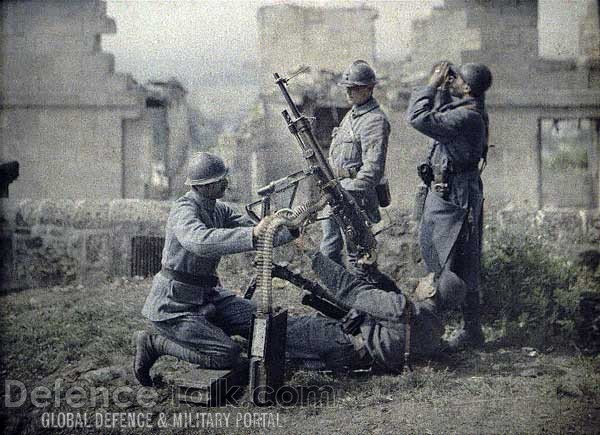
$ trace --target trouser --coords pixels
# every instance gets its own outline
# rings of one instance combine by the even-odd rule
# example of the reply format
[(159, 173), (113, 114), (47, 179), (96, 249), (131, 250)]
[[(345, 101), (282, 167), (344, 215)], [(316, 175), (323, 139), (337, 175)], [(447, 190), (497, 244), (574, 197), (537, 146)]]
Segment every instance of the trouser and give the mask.
[(480, 288), (482, 227), (480, 219), (473, 222), (467, 222), (462, 228), (448, 260), (448, 267), (452, 271), (465, 282), (467, 286), (467, 290), (464, 301), (462, 305), (462, 310), (465, 322), (479, 322), (480, 306)]
[(222, 298), (218, 298), (213, 301), (214, 310), (203, 310), (209, 314), (199, 313), (191, 313), (169, 320), (152, 323), (159, 333), (193, 353), (193, 360), (204, 368), (213, 369), (227, 369), (235, 367), (239, 364), (241, 347), (229, 337), (236, 334), (247, 339), (255, 306), (251, 301), (232, 295), (228, 295)]
[[(238, 335), (248, 339), (252, 316), (255, 310), (255, 304), (248, 300), (234, 296), (229, 296), (214, 303), (216, 309), (213, 315), (189, 314), (170, 320), (152, 323), (159, 333), (184, 348), (187, 352), (179, 352), (185, 357), (207, 369), (226, 369), (236, 367), (240, 361), (241, 347), (231, 339), (230, 335)], [(359, 362), (360, 358), (349, 335), (344, 333), (340, 322), (321, 316), (301, 316), (288, 318), (286, 357), (292, 360), (322, 362), (325, 368), (338, 368), (352, 366), (354, 362)]]
[[(323, 364), (323, 368), (334, 369), (357, 366), (361, 363), (361, 355), (356, 350), (350, 336), (344, 332), (340, 322), (320, 315), (307, 315), (288, 318), (286, 356), (288, 360), (297, 361), (302, 363), (319, 362)], [(319, 367), (316, 363), (313, 367)]]

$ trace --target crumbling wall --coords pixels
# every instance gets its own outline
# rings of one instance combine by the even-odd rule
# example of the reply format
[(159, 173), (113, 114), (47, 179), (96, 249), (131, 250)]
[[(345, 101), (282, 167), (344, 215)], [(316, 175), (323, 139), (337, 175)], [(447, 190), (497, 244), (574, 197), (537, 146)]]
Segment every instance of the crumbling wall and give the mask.
[(131, 200), (83, 200), (79, 201), (29, 200), (2, 200), (1, 236), (2, 254), (1, 282), (4, 289), (54, 285), (72, 282), (84, 283), (116, 276), (127, 276), (131, 274), (132, 254), (132, 239), (139, 236), (152, 237), (162, 237), (169, 207), (167, 202)]
[(597, 59), (600, 58), (600, 6), (597, 0), (587, 0), (587, 7), (585, 17), (580, 25), (579, 42), (580, 56)]
[(21, 175), (11, 188), (11, 196), (19, 198), (78, 198), (89, 196), (100, 198), (117, 198), (123, 196), (122, 125), (124, 120), (140, 117), (141, 97), (128, 76), (114, 73), (114, 56), (101, 50), (101, 34), (116, 32), (115, 22), (106, 16), (106, 3), (99, 0), (70, 2), (54, 0), (25, 2), (12, 0), (0, 3), (0, 59), (2, 79), (0, 83), (0, 159), (17, 160), (21, 163)]
[(375, 60), (375, 29), (374, 22), (377, 17), (376, 10), (368, 7), (326, 8), (305, 7), (288, 4), (262, 6), (257, 13), (259, 45), (261, 89), (270, 89), (272, 85), (272, 73), (278, 72), (284, 75), (298, 67), (299, 64), (335, 71), (343, 70), (351, 62), (356, 59), (363, 59), (371, 63)]
[[(542, 120), (578, 119), (587, 121), (600, 118), (600, 94), (597, 85), (598, 68), (592, 63), (579, 64), (574, 60), (547, 60), (538, 57), (538, 1), (499, 0), (492, 2), (482, 2), (474, 0), (446, 0), (443, 6), (434, 9), (430, 17), (417, 21), (413, 27), (411, 59), (406, 68), (409, 73), (405, 85), (396, 90), (396, 97), (392, 102), (393, 112), (389, 113), (392, 124), (392, 136), (387, 167), (398, 167), (390, 173), (391, 187), (399, 192), (399, 204), (403, 207), (411, 203), (416, 180), (414, 167), (427, 156), (429, 138), (415, 132), (403, 119), (411, 89), (406, 84), (411, 80), (425, 77), (435, 61), (446, 59), (456, 63), (481, 62), (489, 66), (495, 81), (486, 96), (486, 105), (490, 118), (490, 146), (487, 168), (483, 174), (484, 187), (487, 204), (499, 209), (510, 205), (519, 208), (537, 209), (549, 206), (542, 198), (542, 182), (551, 183), (552, 179), (542, 180), (542, 150), (540, 127)], [(597, 180), (600, 162), (594, 157), (599, 151), (591, 146), (587, 158), (593, 186), (577, 186), (577, 196), (593, 196), (585, 201), (593, 207), (597, 206), (599, 187)], [(448, 37), (448, 27), (457, 29), (457, 37)], [(567, 198), (559, 206), (567, 206), (573, 202)], [(395, 142), (402, 144), (400, 152), (394, 146)]]
[[(155, 273), (160, 262), (166, 220), (170, 206), (170, 202), (130, 200), (94, 201), (5, 200), (1, 203), (0, 256), (3, 262), (0, 269), (2, 290), (75, 283), (82, 284), (136, 274), (136, 264), (141, 256), (153, 257), (143, 260), (153, 265)], [(564, 210), (548, 211), (502, 210), (496, 213), (488, 213), (486, 224), (542, 238), (554, 244), (559, 251), (569, 253), (600, 245), (600, 211)], [(417, 238), (418, 225), (412, 220), (409, 211), (391, 210), (390, 215), (395, 226), (379, 235), (379, 262), (382, 269), (401, 282), (424, 274)], [(223, 275), (243, 275), (241, 282), (252, 274), (252, 254), (229, 256), (220, 267)], [(297, 254), (291, 246), (281, 251), (285, 261), (298, 261)], [(140, 252), (140, 243), (148, 239), (151, 252)], [(319, 231), (318, 226), (312, 230), (318, 241)], [(227, 278), (225, 282), (234, 282)]]

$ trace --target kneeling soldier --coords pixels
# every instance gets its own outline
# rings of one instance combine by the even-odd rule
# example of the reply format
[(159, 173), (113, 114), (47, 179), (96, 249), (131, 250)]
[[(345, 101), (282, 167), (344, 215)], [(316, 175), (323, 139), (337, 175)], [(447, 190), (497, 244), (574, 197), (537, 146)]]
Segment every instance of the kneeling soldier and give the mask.
[[(166, 226), (165, 246), (162, 255), (162, 269), (154, 278), (153, 284), (142, 311), (143, 315), (152, 322), (158, 334), (139, 331), (134, 334), (135, 349), (134, 370), (135, 377), (143, 386), (152, 386), (152, 380), (149, 371), (159, 356), (170, 355), (208, 369), (239, 369), (243, 365), (240, 356), (240, 346), (229, 337), (237, 334), (247, 339), (255, 304), (223, 288), (216, 273), (221, 256), (255, 249), (256, 236), (268, 222), (268, 216), (255, 226), (250, 219), (235, 212), (229, 206), (217, 200), (223, 197), (228, 185), (228, 169), (221, 158), (209, 153), (199, 153), (193, 157), (189, 165), (186, 184), (191, 187), (189, 191), (174, 202)], [(277, 236), (276, 245), (293, 239), (289, 231), (285, 230)]]

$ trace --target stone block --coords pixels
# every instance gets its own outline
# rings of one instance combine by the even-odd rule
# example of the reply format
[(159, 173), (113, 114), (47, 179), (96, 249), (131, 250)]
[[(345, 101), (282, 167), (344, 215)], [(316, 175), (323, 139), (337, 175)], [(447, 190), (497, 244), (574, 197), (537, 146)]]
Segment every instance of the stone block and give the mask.
[(75, 258), (83, 258), (84, 235), (79, 232), (74, 232), (68, 236), (67, 240), (68, 248), (68, 255)]
[(98, 201), (82, 200), (77, 203), (73, 218), (73, 227), (79, 229), (104, 228), (111, 228), (111, 222), (109, 217), (110, 213), (110, 207), (111, 201)]
[(67, 228), (62, 226), (55, 226), (49, 225), (45, 227), (46, 233), (48, 236), (61, 238), (62, 237), (67, 237), (67, 233), (71, 230)]
[(107, 260), (111, 257), (110, 252), (110, 235), (105, 233), (94, 233), (88, 235), (85, 240), (86, 262), (91, 265), (103, 264), (107, 263)]
[(43, 200), (39, 202), (39, 207), (37, 211), (38, 219), (37, 219), (40, 224), (63, 226), (72, 226), (77, 202), (72, 200)]
[(535, 230), (535, 215), (531, 210), (516, 209), (502, 210), (497, 213), (497, 222), (500, 228), (505, 229), (511, 229), (515, 231), (531, 232)]
[(582, 241), (583, 233), (583, 222), (578, 210), (539, 210), (535, 216), (537, 230), (540, 235), (549, 241), (560, 241), (570, 243), (578, 243)]
[(14, 238), (15, 247), (15, 251), (17, 255), (29, 255), (33, 251), (41, 249), (44, 245), (42, 237), (36, 236), (32, 237), (28, 236), (18, 236)]
[(37, 211), (38, 203), (28, 199), (18, 201), (18, 205), (16, 206), (15, 221), (15, 225), (18, 227), (31, 227), (36, 225), (38, 216)]

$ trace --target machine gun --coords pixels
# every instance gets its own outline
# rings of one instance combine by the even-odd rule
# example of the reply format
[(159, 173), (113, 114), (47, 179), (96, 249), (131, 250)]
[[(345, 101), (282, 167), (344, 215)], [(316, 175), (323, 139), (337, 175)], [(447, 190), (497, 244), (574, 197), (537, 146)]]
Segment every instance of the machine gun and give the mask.
[[(287, 89), (288, 78), (283, 78), (274, 72), (275, 81), (283, 95), (289, 107), (291, 114), (286, 109), (281, 112), (290, 131), (297, 141), (309, 166), (308, 171), (316, 181), (317, 186), (321, 192), (328, 195), (331, 209), (331, 216), (339, 226), (344, 234), (348, 250), (358, 254), (360, 264), (373, 264), (376, 260), (376, 239), (370, 227), (369, 221), (364, 212), (358, 206), (352, 195), (341, 186), (323, 153), (322, 148), (317, 141), (311, 128), (310, 122), (307, 117), (302, 114), (292, 99)], [(304, 70), (300, 70), (296, 75)]]
[[(272, 257), (274, 235), (280, 227), (297, 228), (304, 225), (328, 204), (331, 209), (331, 215), (343, 232), (348, 250), (358, 254), (360, 264), (369, 265), (376, 261), (376, 240), (366, 215), (360, 208), (350, 193), (344, 189), (336, 178), (313, 133), (308, 118), (302, 115), (287, 90), (288, 80), (275, 73), (274, 78), (284, 97), (293, 116), (285, 109), (282, 114), (290, 131), (297, 141), (308, 164), (306, 169), (275, 181), (259, 190), (260, 200), (246, 206), (247, 213), (256, 221), (271, 213), (271, 196), (292, 188), (292, 194), (287, 208), (277, 210), (272, 221), (259, 236), (256, 261), (257, 271), (256, 283), (250, 286), (245, 296), (250, 299), (255, 290), (259, 290), (260, 298), (256, 314), (253, 318), (249, 343), (249, 376), (250, 398), (255, 405), (270, 405), (276, 401), (279, 388), (283, 383), (285, 368), (285, 342), (287, 326), (287, 312), (274, 312), (272, 304), (272, 277), (278, 275), (306, 291), (303, 302), (334, 318), (342, 318), (350, 310), (327, 300), (325, 290), (300, 275), (273, 264)], [(313, 177), (320, 192), (319, 198), (291, 209), (299, 182), (309, 177)], [(261, 217), (253, 211), (253, 207), (261, 204)]]

